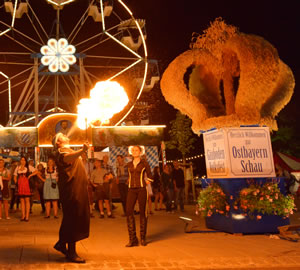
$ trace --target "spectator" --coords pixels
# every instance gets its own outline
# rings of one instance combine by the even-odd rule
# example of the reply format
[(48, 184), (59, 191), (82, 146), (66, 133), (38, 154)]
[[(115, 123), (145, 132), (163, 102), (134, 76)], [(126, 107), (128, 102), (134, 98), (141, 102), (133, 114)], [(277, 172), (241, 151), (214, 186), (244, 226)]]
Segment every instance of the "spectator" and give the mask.
[(35, 177), (37, 185), (37, 189), (39, 194), (41, 207), (42, 209), (41, 214), (45, 213), (45, 209), (44, 194), (43, 195), (44, 191), (45, 173), (45, 169), (42, 163), (38, 164), (36, 173)]
[(153, 215), (152, 208), (152, 202), (153, 192), (152, 183), (150, 181), (146, 181), (149, 179), (147, 179), (147, 175), (145, 172), (145, 180), (147, 183), (146, 187), (147, 191), (148, 201), (148, 213), (151, 215)]
[(174, 183), (174, 189), (176, 193), (176, 197), (175, 208), (176, 210), (179, 203), (180, 206), (180, 210), (183, 211), (184, 211), (184, 190), (185, 186), (184, 177), (184, 173), (182, 169), (178, 167), (180, 166), (179, 165), (178, 161), (174, 161), (173, 164), (174, 168), (172, 172), (172, 179)]
[(10, 219), (9, 214), (9, 209), (10, 191), (10, 185), (9, 187), (11, 177), (9, 171), (4, 167), (5, 163), (3, 159), (0, 159), (0, 177), (1, 181), (0, 185), (2, 184), (1, 192), (2, 198), (0, 198), (0, 220), (2, 217), (2, 201), (4, 205), (4, 211), (6, 219)]
[[(155, 198), (154, 205), (155, 203), (155, 211), (158, 211), (163, 209), (162, 205), (163, 203), (163, 199), (162, 186), (161, 179), (160, 170), (158, 166), (157, 165), (154, 169), (153, 179), (154, 177), (153, 186), (153, 191)], [(158, 208), (158, 204), (159, 202), (159, 206)]]
[(111, 173), (107, 173), (106, 170), (102, 168), (100, 160), (96, 160), (95, 163), (95, 168), (92, 172), (91, 177), (91, 182), (95, 188), (95, 196), (96, 200), (98, 203), (100, 214), (100, 218), (104, 218), (104, 210), (103, 201), (105, 204), (108, 218), (114, 218), (111, 211), (109, 200), (110, 187), (111, 185), (110, 181), (113, 177)]
[(84, 165), (88, 180), (88, 193), (89, 197), (90, 211), (90, 217), (93, 218), (94, 218), (93, 209), (94, 197), (93, 190), (94, 188), (91, 182), (91, 174), (93, 170), (94, 164), (88, 160), (88, 156), (87, 153), (83, 153), (82, 158), (83, 165)]
[(174, 183), (171, 176), (170, 167), (167, 163), (164, 167), (164, 168), (163, 172), (161, 176), (163, 188), (164, 197), (166, 198), (166, 212), (171, 213), (172, 211), (172, 203), (174, 199)]
[(16, 169), (14, 173), (15, 182), (17, 183), (17, 194), (20, 199), (21, 207), (22, 214), (21, 221), (25, 221), (28, 222), (29, 220), (30, 206), (30, 198), (32, 195), (30, 188), (29, 180), (32, 176), (29, 172), (28, 164), (26, 159), (23, 155), (20, 160), (20, 164)]
[(117, 183), (120, 195), (120, 197), (123, 209), (123, 216), (126, 216), (126, 203), (128, 191), (128, 167), (124, 160), (124, 158), (122, 155), (118, 155), (117, 158), (117, 167), (116, 165), (117, 170), (117, 174), (116, 183)]
[[(34, 176), (30, 179), (29, 183), (32, 194), (36, 193), (35, 192), (36, 186), (35, 187), (36, 180), (35, 182), (36, 178), (35, 175), (37, 175), (32, 173), (36, 172), (34, 160), (33, 159), (29, 159), (28, 162), (29, 175), (30, 174), (33, 174), (33, 175)], [(30, 199), (30, 214), (32, 213), (33, 201), (33, 196), (31, 196)]]
[[(103, 158), (101, 167), (105, 170), (105, 173), (110, 173), (113, 177), (110, 181), (112, 184), (114, 177), (114, 174), (113, 169), (111, 165), (110, 165), (108, 161), (109, 161), (109, 159), (108, 155), (104, 155)], [(113, 210), (115, 209), (115, 207), (112, 202), (112, 195), (111, 190), (112, 190), (110, 187), (109, 193), (109, 197), (110, 209)]]
[(58, 177), (55, 165), (55, 161), (51, 158), (48, 159), (47, 168), (45, 174), (45, 175), (44, 190), (43, 194), (45, 202), (46, 210), (46, 214), (45, 218), (50, 218), (50, 214), (51, 202), (52, 204), (54, 214), (54, 218), (58, 218), (57, 213), (58, 215), (58, 206), (59, 192), (57, 183), (58, 181)]
[[(17, 187), (14, 176), (14, 173), (16, 169), (19, 164), (19, 162), (17, 161), (12, 161), (11, 164), (10, 169), (11, 181), (10, 185), (11, 195), (10, 208), (10, 212), (20, 211), (19, 210), (19, 203), (20, 201), (18, 196), (16, 196), (17, 191)], [(14, 205), (16, 202), (16, 210), (14, 210)]]

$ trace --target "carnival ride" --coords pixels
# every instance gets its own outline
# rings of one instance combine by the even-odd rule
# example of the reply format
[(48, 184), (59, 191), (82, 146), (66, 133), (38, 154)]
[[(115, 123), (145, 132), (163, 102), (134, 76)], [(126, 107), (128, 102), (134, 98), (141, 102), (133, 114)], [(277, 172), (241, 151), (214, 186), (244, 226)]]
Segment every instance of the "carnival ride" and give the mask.
[(6, 127), (15, 127), (27, 125), (36, 126), (44, 116), (57, 112), (76, 112), (75, 107), (80, 99), (88, 96), (88, 90), (92, 88), (98, 80), (117, 80), (126, 90), (129, 100), (128, 106), (112, 119), (110, 125), (117, 125), (123, 122), (132, 109), (144, 89), (150, 90), (159, 79), (157, 61), (148, 61), (147, 56), (145, 20), (135, 19), (131, 11), (122, 0), (87, 0), (83, 1), (69, 0), (46, 0), (37, 2), (32, 0), (17, 0), (9, 1), (5, 0), (0, 8), (0, 89), (2, 108), (6, 108), (9, 113)]

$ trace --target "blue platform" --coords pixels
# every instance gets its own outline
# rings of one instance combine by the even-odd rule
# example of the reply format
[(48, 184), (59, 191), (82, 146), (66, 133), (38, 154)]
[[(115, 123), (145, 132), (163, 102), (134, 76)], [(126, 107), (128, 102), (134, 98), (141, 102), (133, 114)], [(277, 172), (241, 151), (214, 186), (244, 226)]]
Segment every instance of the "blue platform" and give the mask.
[[(224, 216), (220, 214), (214, 214), (210, 217), (206, 217), (206, 227), (212, 229), (232, 233), (254, 234), (265, 233), (278, 233), (278, 227), (280, 226), (289, 225), (290, 223), (289, 219), (274, 215), (262, 215), (262, 219), (258, 220), (247, 217), (243, 219), (238, 219), (238, 218), (242, 212), (241, 210), (234, 210), (232, 206), (228, 216), (229, 217)], [(233, 196), (234, 199), (230, 201), (231, 205), (239, 195), (239, 192), (244, 188), (249, 186), (248, 182), (250, 179), (242, 178), (231, 178), (229, 179), (214, 179), (213, 181), (221, 186), (225, 194), (229, 196)], [(284, 182), (284, 178), (271, 178), (279, 181), (278, 185), (282, 193), (286, 195), (285, 185)], [(254, 181), (258, 182), (263, 184), (264, 183), (271, 180), (266, 178), (254, 178)], [(203, 179), (202, 182), (202, 187), (204, 188), (213, 180), (211, 179)]]

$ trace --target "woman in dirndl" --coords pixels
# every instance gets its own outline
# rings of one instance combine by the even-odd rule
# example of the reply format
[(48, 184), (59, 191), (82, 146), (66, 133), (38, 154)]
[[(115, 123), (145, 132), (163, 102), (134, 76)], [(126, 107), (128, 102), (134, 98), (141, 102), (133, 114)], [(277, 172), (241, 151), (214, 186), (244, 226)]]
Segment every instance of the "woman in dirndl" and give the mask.
[(46, 214), (45, 218), (50, 218), (50, 213), (51, 203), (52, 203), (54, 215), (54, 218), (58, 218), (57, 214), (58, 210), (58, 206), (59, 192), (57, 183), (58, 179), (57, 170), (56, 172), (55, 162), (53, 158), (49, 158), (48, 160), (47, 167), (45, 175), (44, 191), (43, 196), (46, 203), (45, 205), (46, 207)]
[(17, 194), (20, 199), (21, 207), (21, 212), (22, 214), (21, 221), (25, 221), (28, 222), (29, 220), (30, 206), (30, 197), (32, 196), (32, 192), (30, 186), (30, 182), (29, 184), (30, 178), (34, 175), (30, 175), (28, 166), (26, 158), (23, 155), (20, 160), (20, 165), (15, 169), (14, 174), (14, 178), (15, 182), (17, 185)]

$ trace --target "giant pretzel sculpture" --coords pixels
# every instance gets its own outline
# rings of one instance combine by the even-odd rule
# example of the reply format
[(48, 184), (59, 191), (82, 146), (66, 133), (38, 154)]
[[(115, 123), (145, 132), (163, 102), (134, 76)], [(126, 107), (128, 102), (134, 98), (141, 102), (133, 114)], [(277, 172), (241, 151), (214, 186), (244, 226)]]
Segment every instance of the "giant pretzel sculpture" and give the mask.
[[(193, 122), (192, 127), (193, 131), (198, 134), (211, 128), (232, 127), (238, 127), (242, 125), (268, 125), (270, 129), (277, 130), (275, 117), (291, 99), (295, 83), (293, 75), (289, 67), (281, 61), (276, 50), (269, 42), (258, 36), (240, 33), (236, 27), (228, 25), (221, 19), (216, 19), (203, 34), (195, 38), (191, 44), (191, 49), (183, 53), (173, 60), (162, 76), (161, 85), (162, 92), (167, 101), (176, 108), (191, 118)], [(192, 70), (189, 74), (188, 70)]]

